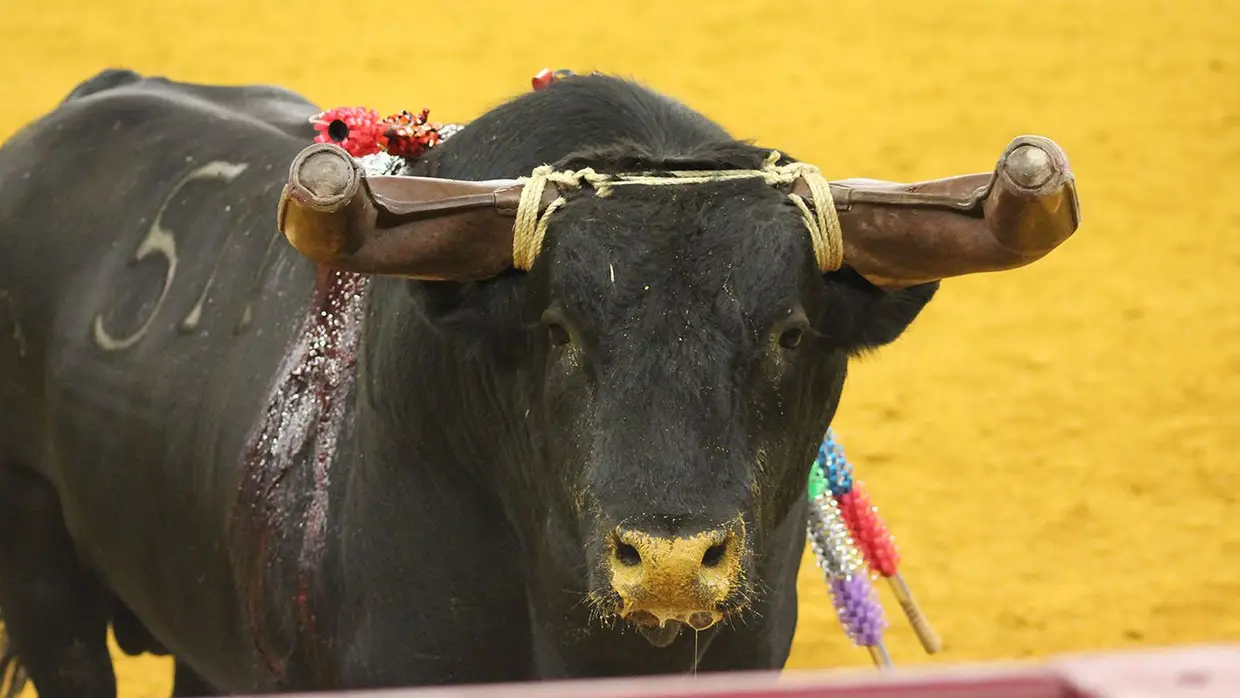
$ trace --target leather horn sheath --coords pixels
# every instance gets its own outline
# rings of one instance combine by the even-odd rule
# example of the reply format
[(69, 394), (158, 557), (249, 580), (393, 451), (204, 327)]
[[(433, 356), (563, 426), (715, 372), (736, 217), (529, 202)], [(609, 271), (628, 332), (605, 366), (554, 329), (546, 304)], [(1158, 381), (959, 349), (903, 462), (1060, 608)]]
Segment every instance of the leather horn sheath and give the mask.
[[(278, 211), (278, 227), (297, 251), (324, 266), (351, 272), (399, 276), (427, 280), (478, 280), (492, 278), (512, 267), (513, 224), (523, 184), (518, 180), (467, 181), (405, 176), (367, 176), (354, 158), (335, 144), (321, 143), (307, 147), (291, 162), (288, 181), (283, 190)], [(559, 193), (549, 185), (542, 204), (545, 208)]]
[[(966, 175), (907, 184), (854, 178), (830, 183), (842, 230), (845, 263), (875, 285), (894, 289), (962, 275), (1015, 269), (1041, 259), (1071, 236), (1080, 225), (1080, 208), (1074, 178), (1063, 150), (1051, 140), (1037, 136), (1020, 136), (1006, 147), (992, 173)], [(808, 189), (799, 180), (793, 190), (808, 197)]]
[[(843, 232), (845, 263), (878, 287), (899, 288), (960, 275), (1013, 269), (1041, 259), (1075, 232), (1081, 219), (1074, 179), (1063, 150), (1047, 138), (1023, 135), (1008, 144), (992, 173), (972, 174), (907, 184), (865, 179), (850, 179), (829, 183)], [(298, 251), (318, 263), (340, 270), (432, 280), (479, 280), (493, 277), (513, 267), (513, 226), (522, 188), (520, 180), (465, 181), (403, 176), (368, 176), (348, 153), (334, 144), (321, 143), (306, 147), (291, 164), (278, 211), (278, 228)], [(549, 183), (540, 203), (544, 210), (560, 193)], [(808, 185), (798, 179), (792, 189), (810, 202)]]

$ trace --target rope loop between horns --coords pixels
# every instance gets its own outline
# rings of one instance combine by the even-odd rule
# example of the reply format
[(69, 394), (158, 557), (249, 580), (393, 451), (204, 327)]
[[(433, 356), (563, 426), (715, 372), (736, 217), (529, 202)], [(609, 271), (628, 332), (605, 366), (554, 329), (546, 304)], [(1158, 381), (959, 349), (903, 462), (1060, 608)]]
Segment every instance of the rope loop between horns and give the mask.
[(532, 267), (542, 248), (549, 219), (567, 200), (564, 196), (557, 197), (540, 215), (539, 210), (545, 188), (549, 183), (567, 189), (580, 189), (584, 182), (593, 186), (599, 196), (608, 197), (614, 187), (627, 185), (668, 186), (707, 183), (761, 177), (769, 186), (790, 184), (799, 178), (806, 182), (811, 192), (812, 208), (797, 194), (789, 192), (788, 197), (799, 210), (809, 234), (819, 269), (824, 273), (839, 269), (843, 262), (843, 244), (841, 227), (828, 182), (815, 165), (797, 162), (781, 166), (776, 165), (782, 154), (772, 151), (760, 169), (701, 171), (673, 171), (661, 176), (636, 173), (600, 174), (590, 168), (572, 171), (556, 171), (549, 165), (538, 167), (527, 177), (520, 179), (524, 183), (514, 225), (513, 253), (514, 267), (527, 272)]

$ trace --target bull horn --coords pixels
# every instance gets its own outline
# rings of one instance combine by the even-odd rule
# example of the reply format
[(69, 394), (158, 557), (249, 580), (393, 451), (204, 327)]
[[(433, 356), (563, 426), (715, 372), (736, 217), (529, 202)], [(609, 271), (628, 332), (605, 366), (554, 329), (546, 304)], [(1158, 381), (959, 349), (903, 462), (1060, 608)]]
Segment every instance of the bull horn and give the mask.
[[(469, 281), (493, 277), (512, 267), (513, 223), (523, 184), (517, 180), (467, 181), (405, 176), (367, 176), (354, 158), (336, 144), (318, 143), (307, 147), (291, 162), (288, 181), (282, 192), (277, 215), (277, 227), (300, 253), (326, 267), (360, 273), (400, 276), (419, 279)], [(559, 193), (549, 186), (542, 205), (547, 206)]]
[(908, 184), (859, 179), (831, 182), (831, 190), (842, 230), (845, 263), (878, 287), (898, 288), (968, 274), (1014, 269), (1041, 259), (1072, 235), (1080, 224), (1080, 209), (1074, 178), (1063, 150), (1050, 139), (1038, 136), (1020, 136), (1007, 145), (992, 173), (966, 175)]
[[(1075, 232), (1080, 220), (1075, 183), (1064, 152), (1048, 138), (1024, 136), (1011, 141), (992, 172), (905, 184), (861, 178), (829, 183), (843, 233), (844, 262), (877, 286), (898, 288), (966, 274), (1013, 269), (1041, 259)], [(467, 181), (405, 176), (366, 176), (358, 162), (338, 145), (323, 143), (308, 146), (293, 160), (278, 210), (278, 228), (299, 252), (322, 265), (347, 271), (431, 280), (479, 280), (493, 277), (513, 267), (513, 225), (525, 183), (520, 180)], [(561, 196), (554, 184), (541, 192), (540, 212)], [(793, 189), (810, 201), (807, 183), (798, 179)]]

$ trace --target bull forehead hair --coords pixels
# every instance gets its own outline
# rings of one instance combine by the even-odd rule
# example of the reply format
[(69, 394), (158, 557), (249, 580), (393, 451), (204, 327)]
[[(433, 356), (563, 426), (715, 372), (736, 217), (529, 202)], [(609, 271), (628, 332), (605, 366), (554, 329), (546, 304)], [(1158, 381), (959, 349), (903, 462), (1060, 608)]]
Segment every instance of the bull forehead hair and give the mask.
[[(587, 192), (573, 196), (552, 222), (548, 234), (550, 289), (566, 310), (590, 335), (605, 338), (613, 332), (633, 332), (635, 323), (651, 332), (697, 335), (726, 332), (732, 341), (752, 338), (790, 310), (806, 289), (801, 285), (812, 270), (812, 252), (798, 214), (780, 192), (756, 179), (669, 187), (620, 187), (604, 198)], [(753, 159), (762, 160), (762, 151), (736, 148), (734, 160), (636, 157), (633, 152), (611, 159), (589, 159), (620, 171), (676, 169), (734, 169), (750, 167)]]
[[(634, 140), (621, 139), (608, 145), (582, 148), (554, 163), (556, 170), (574, 170), (589, 167), (598, 172), (611, 174), (636, 171), (667, 172), (678, 170), (726, 170), (757, 169), (761, 167), (770, 153), (769, 149), (759, 147), (749, 142), (740, 140), (711, 141), (692, 145), (669, 152)], [(785, 164), (791, 161), (785, 157), (777, 164)]]

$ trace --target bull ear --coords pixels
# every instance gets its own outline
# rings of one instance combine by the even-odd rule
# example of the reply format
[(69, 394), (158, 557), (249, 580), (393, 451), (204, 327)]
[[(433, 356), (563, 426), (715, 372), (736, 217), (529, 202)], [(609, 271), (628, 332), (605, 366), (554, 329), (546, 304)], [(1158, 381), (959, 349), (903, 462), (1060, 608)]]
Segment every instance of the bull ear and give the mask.
[[(339, 146), (324, 142), (307, 147), (291, 162), (288, 181), (281, 194), (276, 226), (298, 252), (326, 267), (359, 273), (389, 275), (426, 280), (472, 281), (494, 277), (513, 266), (513, 226), (524, 183), (519, 180), (467, 181), (405, 176), (367, 176), (357, 161)], [(560, 193), (551, 186), (544, 191), (541, 206), (547, 207)]]
[(825, 277), (831, 292), (828, 323), (829, 333), (838, 345), (850, 355), (874, 350), (893, 342), (905, 332), (935, 295), (940, 283), (936, 281), (900, 288), (882, 288), (871, 283), (851, 268), (846, 267)]

